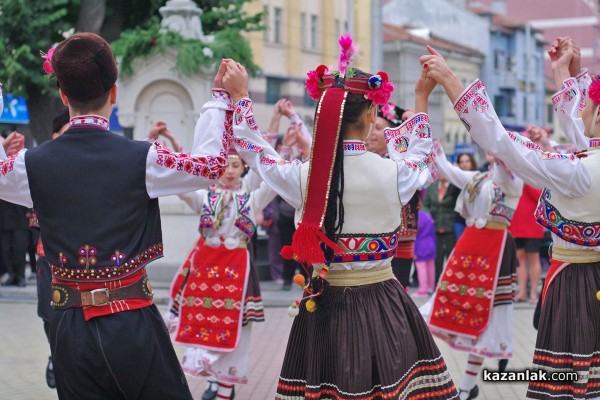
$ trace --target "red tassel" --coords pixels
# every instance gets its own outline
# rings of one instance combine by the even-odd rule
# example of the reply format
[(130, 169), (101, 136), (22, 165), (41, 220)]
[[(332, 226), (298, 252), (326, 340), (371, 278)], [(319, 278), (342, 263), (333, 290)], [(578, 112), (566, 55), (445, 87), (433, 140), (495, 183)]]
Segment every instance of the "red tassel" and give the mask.
[(320, 245), (321, 241), (336, 252), (341, 252), (342, 250), (340, 246), (329, 239), (321, 230), (318, 226), (305, 224), (301, 222), (293, 235), (292, 245), (296, 258), (299, 262), (311, 265), (312, 264), (321, 264), (325, 263), (325, 257)]
[(292, 246), (287, 245), (289, 246), (283, 246), (280, 252), (281, 257), (287, 260), (291, 260), (292, 259), (294, 255), (294, 251), (292, 247)]

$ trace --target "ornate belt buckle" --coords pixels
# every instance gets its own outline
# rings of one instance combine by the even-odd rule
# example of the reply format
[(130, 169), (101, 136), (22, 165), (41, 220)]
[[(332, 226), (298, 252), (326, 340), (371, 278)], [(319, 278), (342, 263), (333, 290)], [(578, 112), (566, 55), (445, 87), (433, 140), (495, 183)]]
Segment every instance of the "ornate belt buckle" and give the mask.
[[(91, 305), (94, 306), (100, 306), (107, 305), (109, 302), (109, 289), (107, 288), (98, 288), (100, 289), (95, 289), (90, 291), (91, 297)], [(97, 301), (97, 294), (99, 298)]]

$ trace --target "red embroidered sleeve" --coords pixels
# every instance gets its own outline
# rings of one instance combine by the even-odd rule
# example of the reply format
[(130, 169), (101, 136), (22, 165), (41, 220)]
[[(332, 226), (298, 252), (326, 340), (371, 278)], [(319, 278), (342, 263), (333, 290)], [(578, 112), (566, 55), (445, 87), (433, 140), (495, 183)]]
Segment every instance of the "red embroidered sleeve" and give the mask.
[[(223, 173), (227, 165), (227, 160), (225, 156), (192, 156), (187, 153), (177, 153), (163, 146), (158, 142), (154, 142), (153, 145), (157, 153), (157, 164), (170, 169), (175, 169), (196, 176), (201, 176), (210, 179), (218, 179)], [(227, 152), (229, 148), (227, 145)]]

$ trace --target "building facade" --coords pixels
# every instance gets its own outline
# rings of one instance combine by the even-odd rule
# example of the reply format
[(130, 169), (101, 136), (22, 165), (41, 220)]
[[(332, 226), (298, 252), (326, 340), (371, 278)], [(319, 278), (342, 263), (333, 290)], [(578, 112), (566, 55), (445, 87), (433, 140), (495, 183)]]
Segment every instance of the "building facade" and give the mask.
[[(292, 101), (296, 110), (308, 125), (312, 127), (315, 103), (306, 93), (304, 84), (306, 73), (321, 64), (336, 65), (339, 52), (338, 38), (345, 33), (351, 33), (354, 41), (360, 45), (360, 51), (352, 65), (367, 71), (371, 70), (371, 0), (330, 0), (326, 1), (312, 0), (255, 0), (248, 4), (249, 13), (265, 12), (265, 21), (266, 30), (261, 32), (252, 32), (248, 34), (255, 62), (261, 69), (261, 73), (250, 81), (250, 94), (254, 102), (254, 109), (260, 126), (265, 129), (272, 115), (275, 102), (283, 97)], [(282, 130), (288, 125), (282, 124)]]
[[(477, 50), (446, 40), (433, 36), (430, 30), (426, 29), (411, 30), (384, 23), (384, 68), (389, 74), (396, 87), (397, 94), (393, 100), (403, 108), (414, 107), (414, 87), (422, 68), (418, 58), (426, 52), (425, 46), (429, 44), (441, 53), (464, 84), (468, 84), (480, 76), (484, 55)], [(453, 108), (453, 104), (449, 101), (442, 88), (438, 86), (431, 95), (429, 101), (429, 113), (431, 120), (433, 135), (441, 140), (447, 154), (451, 155), (456, 152), (477, 152), (477, 148), (468, 134)]]

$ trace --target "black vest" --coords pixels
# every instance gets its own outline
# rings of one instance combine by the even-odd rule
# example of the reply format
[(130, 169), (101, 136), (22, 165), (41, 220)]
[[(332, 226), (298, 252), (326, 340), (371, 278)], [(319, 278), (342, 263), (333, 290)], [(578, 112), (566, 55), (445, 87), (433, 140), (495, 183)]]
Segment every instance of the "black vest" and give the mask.
[(130, 140), (115, 134), (95, 128), (68, 130), (60, 137), (25, 152), (25, 161), (31, 195), (39, 221), (43, 246), (54, 276), (60, 279), (86, 282), (116, 280), (132, 274), (151, 261), (162, 256), (162, 243), (158, 199), (149, 199), (146, 188), (146, 161), (150, 143)]

